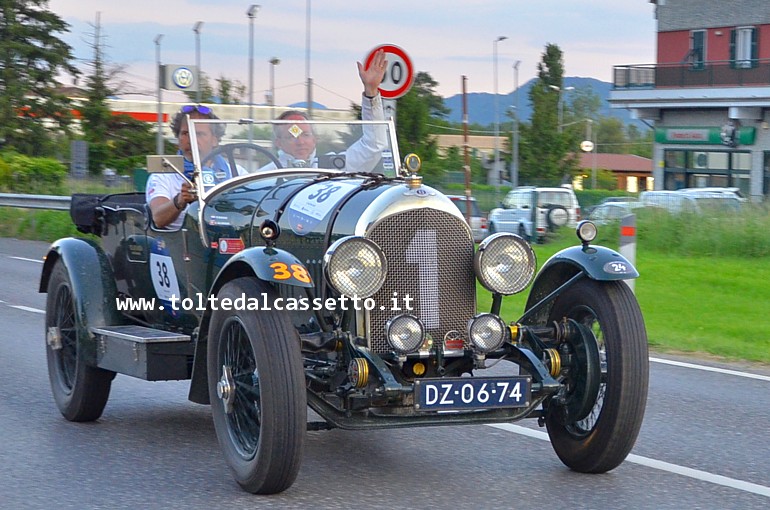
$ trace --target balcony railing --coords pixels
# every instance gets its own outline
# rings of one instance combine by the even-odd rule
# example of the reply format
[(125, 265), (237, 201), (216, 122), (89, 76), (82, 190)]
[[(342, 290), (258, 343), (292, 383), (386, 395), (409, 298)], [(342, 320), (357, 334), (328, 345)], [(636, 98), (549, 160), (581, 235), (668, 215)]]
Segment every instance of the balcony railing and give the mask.
[(693, 62), (670, 64), (649, 64), (614, 66), (613, 81), (614, 90), (648, 88), (693, 88), (718, 87), (770, 86), (770, 59), (762, 60), (730, 61), (715, 61)]

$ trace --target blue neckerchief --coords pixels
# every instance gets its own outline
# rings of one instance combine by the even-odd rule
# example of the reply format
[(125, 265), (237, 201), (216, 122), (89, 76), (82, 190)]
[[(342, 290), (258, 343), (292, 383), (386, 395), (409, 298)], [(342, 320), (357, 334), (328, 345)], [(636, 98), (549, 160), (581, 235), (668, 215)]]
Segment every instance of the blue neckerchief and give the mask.
[[(214, 158), (213, 167), (206, 167), (204, 171), (209, 168), (214, 170), (216, 183), (222, 182), (231, 178), (231, 174), (229, 166), (224, 158), (220, 154)], [(194, 163), (184, 158), (184, 174), (188, 179), (193, 180), (194, 167)], [(217, 172), (225, 172), (225, 177), (223, 178), (216, 177)], [(180, 149), (176, 154), (182, 155), (182, 151)]]
[[(184, 158), (184, 168), (183, 172), (185, 176), (186, 177), (190, 180), (192, 181), (193, 177), (194, 169), (194, 163)], [(182, 151), (178, 150), (177, 154), (179, 155), (183, 155)]]

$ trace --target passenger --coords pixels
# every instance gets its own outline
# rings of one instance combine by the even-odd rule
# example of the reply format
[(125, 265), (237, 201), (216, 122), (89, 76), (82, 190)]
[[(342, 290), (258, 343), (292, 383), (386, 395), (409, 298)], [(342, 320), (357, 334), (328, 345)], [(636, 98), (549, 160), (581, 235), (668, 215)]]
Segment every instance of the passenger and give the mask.
[[(152, 173), (148, 179), (146, 189), (146, 196), (155, 226), (160, 228), (177, 229), (181, 228), (184, 218), (183, 212), (188, 204), (197, 200), (197, 195), (188, 182), (176, 173)], [(187, 116), (193, 119), (214, 119), (218, 118), (209, 107), (198, 105), (185, 105), (172, 119), (171, 128), (178, 141), (179, 149), (177, 153), (184, 156), (184, 174), (192, 181), (194, 167), (192, 149)], [(197, 124), (196, 129), (197, 145), (201, 156), (208, 154), (219, 142), (224, 133), (224, 125), (212, 124)], [(204, 169), (204, 181), (208, 179), (212, 180), (211, 184), (231, 178), (230, 168), (221, 156), (217, 156), (211, 167)]]
[[(274, 126), (274, 144), (279, 161), (284, 168), (307, 167), (318, 167), (318, 158), (316, 152), (317, 139), (311, 125), (304, 123), (309, 120), (305, 113), (298, 111), (287, 111), (280, 115), (278, 120), (297, 120), (296, 124), (278, 124)], [(369, 172), (375, 168), (381, 156), (381, 152), (387, 143), (387, 132), (383, 126), (364, 126), (362, 137), (349, 147), (345, 153), (346, 168), (354, 171)], [(385, 120), (381, 96), (378, 90), (385, 74), (387, 64), (384, 51), (380, 50), (375, 55), (368, 69), (364, 69), (363, 63), (357, 62), (359, 76), (364, 87), (361, 112), (363, 120)], [(275, 163), (269, 163), (259, 170), (268, 170), (276, 168)]]

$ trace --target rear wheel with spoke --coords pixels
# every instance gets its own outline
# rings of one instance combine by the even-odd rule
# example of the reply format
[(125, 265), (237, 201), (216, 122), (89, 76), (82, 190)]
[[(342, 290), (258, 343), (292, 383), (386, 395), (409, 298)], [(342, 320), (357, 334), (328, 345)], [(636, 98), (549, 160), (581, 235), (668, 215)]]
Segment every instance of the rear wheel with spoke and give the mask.
[(94, 421), (100, 417), (107, 402), (115, 373), (86, 364), (80, 352), (82, 347), (79, 338), (82, 327), (78, 318), (73, 289), (67, 270), (63, 262), (59, 260), (55, 264), (48, 283), (46, 306), (46, 349), (49, 377), (53, 395), (60, 412), (67, 420), (79, 422)]
[[(209, 390), (215, 427), (221, 449), (238, 483), (246, 490), (253, 493), (266, 494), (281, 492), (291, 486), (299, 470), (304, 443), (307, 413), (303, 366), (298, 335), (285, 312), (274, 311), (218, 310), (213, 312), (208, 332), (208, 360)], [(233, 302), (245, 295), (247, 300), (267, 294), (271, 300), (276, 297), (271, 288), (253, 278), (239, 278), (224, 285), (218, 295), (219, 301), (228, 298)]]

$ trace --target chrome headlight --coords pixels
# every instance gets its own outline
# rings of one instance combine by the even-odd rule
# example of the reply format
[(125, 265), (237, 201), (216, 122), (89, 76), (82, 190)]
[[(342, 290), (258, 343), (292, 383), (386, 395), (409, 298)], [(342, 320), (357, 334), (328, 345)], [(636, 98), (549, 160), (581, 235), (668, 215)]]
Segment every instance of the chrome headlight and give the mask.
[(481, 242), (475, 255), (474, 266), (477, 277), (483, 286), (490, 291), (504, 295), (510, 295), (520, 292), (528, 286), (534, 275), (536, 267), (536, 257), (530, 245), (523, 239), (517, 235), (509, 233), (498, 233), (487, 238)]
[(596, 238), (597, 234), (597, 229), (596, 225), (592, 221), (584, 220), (579, 222), (576, 228), (576, 233), (578, 237), (582, 243), (590, 243)]
[(386, 324), (386, 338), (389, 345), (397, 352), (401, 354), (406, 354), (417, 351), (423, 343), (425, 338), (425, 330), (423, 325), (416, 317), (407, 314), (403, 314), (390, 319)]
[(492, 351), (501, 346), (505, 339), (507, 327), (500, 317), (492, 314), (484, 313), (476, 316), (469, 321), (468, 330), (470, 340), (476, 349), (484, 353)]
[(338, 240), (329, 247), (324, 256), (323, 265), (325, 274), (332, 287), (343, 295), (365, 299), (375, 294), (381, 287), (385, 281), (387, 270), (387, 261), (382, 251), (374, 242), (358, 236), (349, 236)]

